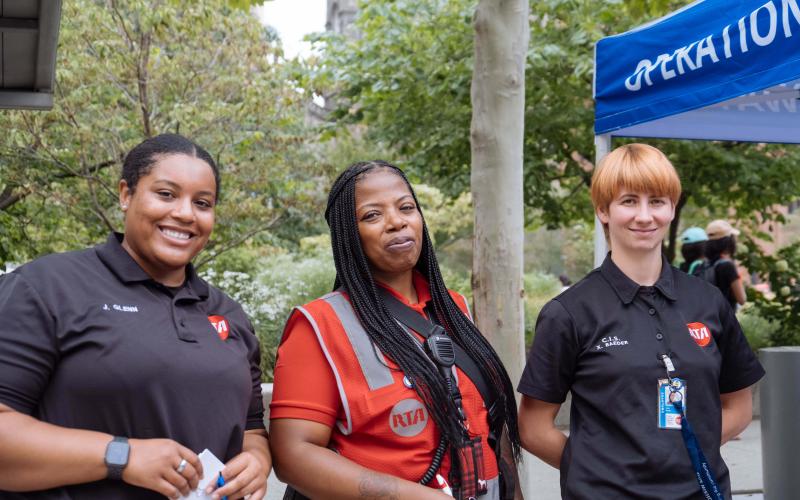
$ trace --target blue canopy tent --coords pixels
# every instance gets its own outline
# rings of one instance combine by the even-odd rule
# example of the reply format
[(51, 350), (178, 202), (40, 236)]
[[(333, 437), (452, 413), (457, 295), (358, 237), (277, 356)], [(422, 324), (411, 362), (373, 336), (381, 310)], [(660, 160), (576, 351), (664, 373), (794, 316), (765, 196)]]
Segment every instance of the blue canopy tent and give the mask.
[[(800, 0), (699, 0), (665, 17), (622, 34), (603, 38), (596, 44), (594, 93), (596, 162), (610, 152), (612, 137), (634, 137), (800, 143)], [(598, 221), (595, 233), (595, 264), (599, 265), (607, 252), (603, 232)]]

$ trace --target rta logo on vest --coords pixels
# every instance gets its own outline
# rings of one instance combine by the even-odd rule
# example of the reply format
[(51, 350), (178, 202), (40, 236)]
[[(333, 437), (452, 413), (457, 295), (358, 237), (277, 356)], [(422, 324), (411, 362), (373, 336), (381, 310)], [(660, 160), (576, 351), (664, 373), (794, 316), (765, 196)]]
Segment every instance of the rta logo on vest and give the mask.
[(417, 435), (423, 431), (428, 421), (428, 415), (427, 410), (423, 404), (417, 399), (410, 398), (402, 400), (395, 405), (390, 412), (389, 421), (390, 427), (395, 434), (404, 437), (412, 437)]
[(710, 343), (711, 339), (711, 335), (710, 330), (702, 323), (698, 322), (688, 323), (687, 325), (690, 334), (692, 338), (699, 346), (704, 347)]

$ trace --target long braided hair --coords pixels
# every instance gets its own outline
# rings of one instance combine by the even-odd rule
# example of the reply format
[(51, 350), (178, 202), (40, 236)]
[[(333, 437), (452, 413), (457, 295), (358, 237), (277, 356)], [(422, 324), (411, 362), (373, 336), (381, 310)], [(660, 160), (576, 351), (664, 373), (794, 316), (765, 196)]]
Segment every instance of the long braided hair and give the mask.
[[(404, 173), (399, 168), (381, 160), (354, 163), (338, 176), (330, 191), (325, 217), (330, 228), (332, 250), (336, 271), (335, 289), (343, 288), (348, 294), (354, 310), (370, 339), (381, 351), (395, 362), (411, 382), (434, 420), (453, 454), (461, 442), (462, 430), (456, 407), (436, 366), (420, 348), (418, 342), (403, 331), (384, 304), (379, 293), (361, 244), (355, 210), (355, 188), (358, 181), (376, 169), (388, 170), (404, 180), (422, 217), (422, 212), (415, 193)], [(520, 442), (516, 416), (515, 397), (509, 376), (494, 350), (477, 328), (456, 305), (445, 286), (423, 216), (423, 238), (421, 252), (415, 268), (429, 281), (434, 315), (450, 337), (465, 350), (478, 367), (489, 386), (500, 388), (504, 417), (492, 430), (499, 440), (505, 427), (515, 459), (519, 458)], [(456, 478), (459, 473), (459, 461), (452, 457), (451, 468)]]

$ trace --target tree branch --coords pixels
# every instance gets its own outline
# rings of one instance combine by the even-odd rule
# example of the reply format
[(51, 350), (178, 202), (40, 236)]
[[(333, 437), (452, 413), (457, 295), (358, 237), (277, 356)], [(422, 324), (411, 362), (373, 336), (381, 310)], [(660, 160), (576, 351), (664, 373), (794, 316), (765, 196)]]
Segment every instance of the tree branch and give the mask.
[(140, 54), (137, 66), (137, 75), (139, 95), (140, 107), (142, 113), (143, 127), (143, 132), (146, 137), (152, 137), (152, 132), (150, 118), (150, 112), (148, 96), (148, 74), (149, 52), (151, 41), (151, 33), (143, 33), (140, 38)]
[(4, 211), (14, 204), (19, 201), (27, 195), (30, 191), (25, 190), (14, 192), (13, 188), (7, 186), (0, 195), (0, 211)]
[(216, 251), (214, 255), (210, 255), (202, 259), (195, 263), (195, 268), (199, 269), (216, 259), (221, 254), (237, 247), (255, 235), (271, 229), (283, 218), (283, 214), (276, 216), (266, 224), (258, 227), (246, 233), (237, 239), (229, 242)]
[(115, 229), (110, 221), (107, 217), (102, 207), (98, 201), (94, 185), (93, 179), (87, 179), (87, 185), (91, 196), (91, 200), (94, 213), (99, 217), (102, 222), (108, 229), (108, 230), (113, 232)]
[(119, 24), (122, 29), (128, 43), (129, 49), (132, 50), (134, 49), (134, 43), (133, 38), (128, 30), (124, 20), (124, 16), (119, 12), (119, 8), (115, 0), (111, 0), (112, 11), (119, 20)]
[(670, 263), (674, 262), (676, 255), (676, 244), (678, 227), (680, 223), (681, 212), (689, 198), (689, 194), (685, 191), (681, 193), (681, 195), (675, 208), (675, 215), (669, 227), (668, 240), (669, 245), (666, 252), (667, 259)]
[[(56, 164), (62, 171), (49, 176), (44, 180), (43, 184), (47, 184), (52, 180), (61, 180), (69, 178), (82, 178), (89, 181), (96, 180), (94, 176), (81, 173), (70, 168), (64, 168), (65, 164), (56, 158), (51, 157), (50, 159), (44, 158), (37, 155), (37, 159)], [(6, 187), (0, 195), (0, 211), (4, 211), (33, 192), (33, 190), (28, 188), (21, 189), (19, 188)], [(91, 166), (86, 169), (95, 173), (116, 164), (121, 160), (116, 159), (114, 160), (108, 160)]]

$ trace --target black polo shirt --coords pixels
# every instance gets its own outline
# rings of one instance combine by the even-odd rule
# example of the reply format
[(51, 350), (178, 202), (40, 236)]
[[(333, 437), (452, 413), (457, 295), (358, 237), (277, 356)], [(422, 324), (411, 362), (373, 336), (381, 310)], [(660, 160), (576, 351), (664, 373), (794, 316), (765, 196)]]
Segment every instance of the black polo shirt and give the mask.
[(570, 433), (560, 466), (562, 498), (571, 499), (612, 499), (623, 498), (676, 500), (702, 498), (680, 430), (658, 429), (658, 380), (665, 378), (665, 370), (657, 355), (670, 351), (678, 376), (687, 381), (686, 414), (726, 497), (730, 497), (729, 472), (720, 454), (721, 424), (721, 395), (751, 386), (765, 374), (750, 348), (731, 309), (716, 287), (698, 278), (679, 272), (663, 260), (661, 275), (654, 286), (640, 286), (627, 277), (612, 261), (609, 254), (603, 264), (543, 307), (537, 322), (535, 339), (517, 390), (526, 396), (551, 403), (563, 403), (568, 391), (572, 392)]
[[(197, 452), (207, 448), (224, 462), (241, 452), (244, 430), (264, 428), (260, 383), (259, 346), (248, 319), (237, 303), (199, 278), (189, 264), (185, 285), (174, 291), (154, 282), (120, 245), (122, 235), (111, 235), (105, 244), (83, 251), (51, 255), (35, 260), (0, 279), (0, 401), (18, 411), (59, 426), (100, 431), (131, 438), (170, 438)], [(0, 498), (95, 499), (135, 499), (162, 498), (158, 494), (119, 482), (106, 480), (43, 492), (19, 495), (0, 491)], [(224, 317), (228, 334), (225, 341), (208, 319), (213, 316)]]

